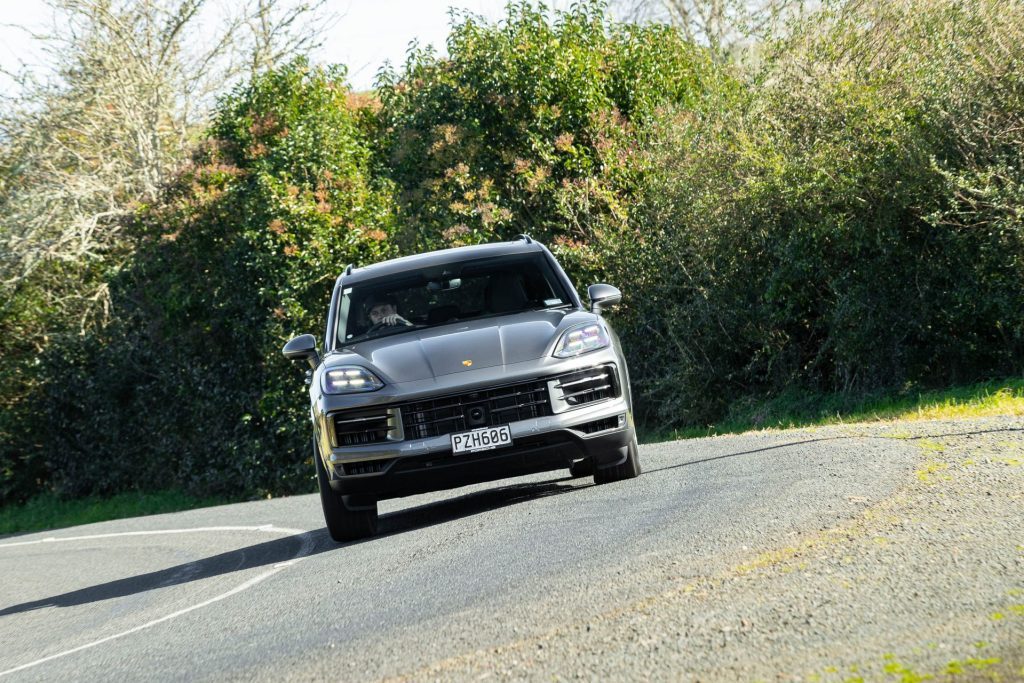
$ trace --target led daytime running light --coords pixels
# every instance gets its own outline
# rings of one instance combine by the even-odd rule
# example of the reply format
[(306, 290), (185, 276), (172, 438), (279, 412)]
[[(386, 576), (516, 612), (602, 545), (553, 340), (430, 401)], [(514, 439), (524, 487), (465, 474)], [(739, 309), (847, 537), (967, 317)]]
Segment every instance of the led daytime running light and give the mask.
[(554, 356), (560, 358), (568, 358), (609, 346), (609, 339), (605, 330), (600, 324), (594, 323), (568, 330), (563, 334), (555, 348)]
[(356, 366), (345, 366), (328, 370), (323, 374), (322, 387), (325, 394), (336, 394), (369, 391), (374, 391), (383, 387), (383, 382), (367, 369)]

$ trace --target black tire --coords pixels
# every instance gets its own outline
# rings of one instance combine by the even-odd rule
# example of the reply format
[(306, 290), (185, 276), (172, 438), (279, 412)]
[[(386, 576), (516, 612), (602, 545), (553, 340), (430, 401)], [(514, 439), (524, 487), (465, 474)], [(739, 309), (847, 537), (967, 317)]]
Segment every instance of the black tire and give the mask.
[(580, 478), (590, 476), (594, 473), (593, 461), (589, 458), (585, 458), (572, 464), (569, 469), (570, 476), (574, 478)]
[(326, 469), (322, 461), (315, 442), (313, 448), (313, 456), (316, 466), (320, 496), (326, 525), (331, 538), (337, 542), (346, 542), (374, 536), (377, 530), (378, 514), (376, 503), (370, 508), (354, 510), (347, 507), (342, 496), (331, 489)]
[(641, 473), (641, 468), (638, 451), (638, 447), (635, 434), (629, 443), (627, 457), (623, 463), (607, 468), (598, 468), (594, 470), (594, 480), (596, 484), (603, 484), (638, 477)]

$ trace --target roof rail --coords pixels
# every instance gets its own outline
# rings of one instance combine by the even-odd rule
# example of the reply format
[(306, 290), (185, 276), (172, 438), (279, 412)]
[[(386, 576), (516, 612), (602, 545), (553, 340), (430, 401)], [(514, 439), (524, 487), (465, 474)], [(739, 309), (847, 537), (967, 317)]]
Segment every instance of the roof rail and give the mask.
[(349, 263), (345, 269), (344, 274), (346, 276), (347, 276), (351, 275), (354, 265), (350, 263), (350, 265)]
[(531, 244), (533, 241), (530, 236), (524, 233), (525, 234), (519, 234), (512, 240), (514, 241), (524, 240), (527, 244)]

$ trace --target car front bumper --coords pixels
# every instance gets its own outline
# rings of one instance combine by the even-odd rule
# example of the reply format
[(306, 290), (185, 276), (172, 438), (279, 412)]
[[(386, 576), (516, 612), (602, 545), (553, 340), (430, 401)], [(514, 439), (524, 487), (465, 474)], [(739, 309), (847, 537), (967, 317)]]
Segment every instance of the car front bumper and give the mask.
[(451, 488), (540, 472), (567, 468), (576, 460), (590, 457), (598, 468), (619, 464), (626, 459), (633, 432), (631, 426), (621, 429), (586, 437), (571, 429), (559, 429), (524, 438), (513, 437), (513, 445), (495, 449), (463, 454), (452, 454), (450, 450), (423, 457), (397, 458), (388, 462), (379, 472), (360, 474), (342, 474), (344, 466), (335, 468), (329, 484), (336, 492), (367, 501), (398, 497)]
[(330, 428), (330, 413), (322, 414), (316, 419), (320, 452), (324, 453), (331, 486), (335, 491), (355, 498), (376, 499), (392, 498), (538, 472), (567, 468), (576, 460), (590, 458), (598, 468), (624, 462), (634, 435), (633, 418), (628, 398), (628, 387), (619, 375), (619, 395), (550, 415), (508, 422), (513, 444), (490, 450), (453, 454), (450, 433), (427, 438), (380, 442), (356, 446), (336, 447), (328, 435)]

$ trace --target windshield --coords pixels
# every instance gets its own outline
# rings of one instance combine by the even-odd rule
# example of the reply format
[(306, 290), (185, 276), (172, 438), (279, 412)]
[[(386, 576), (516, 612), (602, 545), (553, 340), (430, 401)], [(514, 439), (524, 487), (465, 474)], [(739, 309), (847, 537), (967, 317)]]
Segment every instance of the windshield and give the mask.
[(544, 308), (556, 308), (572, 305), (572, 300), (542, 254), (528, 254), (448, 264), (435, 268), (355, 284), (343, 290), (339, 302), (337, 336), (338, 344), (342, 346), (369, 339), (453, 322)]

